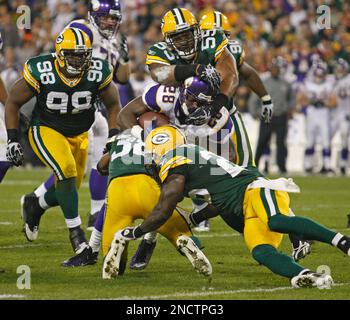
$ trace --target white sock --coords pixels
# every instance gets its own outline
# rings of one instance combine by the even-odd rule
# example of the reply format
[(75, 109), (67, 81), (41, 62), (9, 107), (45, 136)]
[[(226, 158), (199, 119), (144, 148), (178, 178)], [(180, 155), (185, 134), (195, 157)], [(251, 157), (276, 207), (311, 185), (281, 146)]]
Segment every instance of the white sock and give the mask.
[(93, 230), (91, 234), (89, 242), (89, 246), (91, 247), (93, 252), (99, 252), (101, 244), (102, 236), (102, 232), (98, 231), (97, 229), (93, 228)]
[(90, 209), (91, 207), (90, 211), (90, 215), (95, 214), (95, 213), (100, 211), (105, 201), (104, 199), (102, 200), (91, 200)]
[(43, 195), (47, 192), (47, 190), (45, 186), (45, 182), (43, 183), (38, 187), (36, 188), (34, 192), (37, 197), (39, 197)]
[(338, 244), (340, 240), (344, 235), (340, 234), (342, 233), (337, 233), (333, 239), (332, 240), (332, 245), (336, 247), (337, 247)]
[(65, 219), (66, 224), (68, 229), (75, 228), (75, 227), (79, 227), (81, 224), (81, 222), (82, 224), (81, 219), (79, 215), (75, 218), (71, 219)]
[(150, 243), (152, 243), (156, 242), (157, 238), (157, 232), (150, 232), (146, 234), (145, 233), (144, 240), (145, 240)]
[(45, 200), (44, 195), (43, 193), (39, 198), (38, 201), (39, 199), (39, 205), (42, 209), (47, 210), (49, 207), (50, 209), (50, 207)]

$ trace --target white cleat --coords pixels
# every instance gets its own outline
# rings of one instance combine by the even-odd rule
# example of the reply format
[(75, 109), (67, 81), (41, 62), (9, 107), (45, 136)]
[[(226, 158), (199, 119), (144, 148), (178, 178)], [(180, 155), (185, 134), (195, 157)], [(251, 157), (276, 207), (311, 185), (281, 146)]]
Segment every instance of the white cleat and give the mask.
[(307, 288), (316, 287), (320, 289), (331, 289), (331, 288), (334, 284), (334, 282), (331, 276), (329, 275), (311, 272), (310, 271), (303, 274), (299, 275), (296, 276), (291, 279), (291, 283), (294, 288)]
[(209, 232), (210, 230), (209, 220), (205, 220), (200, 223), (199, 224), (198, 226), (194, 227), (194, 231), (201, 232)]
[(115, 278), (119, 275), (121, 259), (126, 245), (126, 241), (123, 239), (117, 236), (115, 236), (112, 242), (109, 250), (107, 255), (104, 260), (103, 267), (102, 278), (105, 279), (111, 279)]
[(199, 273), (205, 276), (210, 276), (212, 273), (212, 267), (209, 261), (202, 251), (201, 251), (190, 237), (183, 235), (176, 240), (177, 247), (188, 259), (191, 263), (195, 270)]

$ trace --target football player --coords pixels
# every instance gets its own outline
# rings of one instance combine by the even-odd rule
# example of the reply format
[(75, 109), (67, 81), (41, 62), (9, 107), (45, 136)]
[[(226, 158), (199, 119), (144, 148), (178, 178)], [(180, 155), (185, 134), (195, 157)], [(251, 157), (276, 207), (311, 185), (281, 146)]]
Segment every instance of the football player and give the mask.
[[(103, 60), (107, 60), (114, 68), (113, 78), (115, 82), (123, 84), (127, 82), (129, 78), (129, 66), (128, 49), (126, 37), (122, 33), (118, 32), (122, 20), (121, 7), (119, 0), (96, 0), (90, 2), (88, 12), (88, 20), (81, 19), (72, 21), (67, 27), (72, 27), (80, 29), (88, 35), (92, 43), (92, 56)], [(101, 176), (97, 173), (96, 166), (102, 154), (103, 149), (109, 135), (107, 121), (100, 111), (102, 107), (100, 101), (97, 101), (97, 108), (95, 116), (95, 121), (89, 132), (89, 147), (88, 168), (91, 167), (89, 184), (91, 197), (90, 211), (87, 229), (92, 230), (98, 214), (104, 202), (107, 185), (107, 178)], [(27, 195), (21, 199), (21, 205), (25, 206), (29, 197), (39, 197), (47, 191), (54, 183), (54, 179), (52, 175), (49, 179), (40, 186), (32, 193)], [(100, 230), (95, 230), (93, 236), (101, 237)]]
[(175, 133), (173, 128), (165, 126), (154, 129), (147, 137), (145, 143), (145, 152), (150, 154), (154, 164), (154, 169), (162, 183), (160, 198), (152, 212), (139, 226), (126, 228), (116, 235), (115, 241), (126, 241), (136, 239), (161, 227), (168, 219), (177, 205), (182, 200), (184, 196), (205, 198), (208, 203), (208, 211), (217, 211), (226, 223), (233, 228), (237, 229), (237, 221), (243, 221), (240, 232), (243, 232), (245, 242), (255, 260), (277, 274), (289, 278), (293, 287), (309, 287), (330, 288), (333, 283), (331, 275), (312, 272), (293, 261), (290, 257), (281, 253), (277, 250), (282, 240), (284, 233), (297, 233), (308, 239), (318, 240), (336, 247), (350, 257), (350, 238), (327, 228), (306, 217), (289, 216), (290, 209), (288, 192), (300, 192), (299, 187), (290, 179), (267, 180), (256, 168), (245, 168), (238, 166), (215, 154), (198, 146), (186, 144), (185, 138), (180, 138), (179, 133)]
[[(109, 181), (107, 193), (105, 220), (103, 228), (103, 237), (102, 246), (104, 257), (102, 277), (106, 279), (114, 278), (124, 273), (127, 257), (127, 242), (115, 238), (115, 234), (122, 229), (133, 224), (136, 219), (146, 219), (158, 201), (160, 193), (160, 189), (157, 183), (151, 176), (145, 166), (144, 147), (144, 142), (126, 131), (122, 134), (114, 137), (109, 141), (107, 147), (109, 151), (101, 160), (97, 166), (101, 174), (109, 173)], [(170, 218), (158, 231), (172, 243), (178, 251), (187, 257), (197, 272), (206, 276), (210, 276), (212, 268), (209, 261), (191, 238), (192, 234), (185, 220), (174, 210)], [(128, 197), (124, 197), (127, 193)]]
[(52, 170), (55, 175), (55, 183), (43, 196), (28, 198), (22, 214), (25, 225), (25, 235), (30, 242), (37, 239), (40, 219), (47, 208), (59, 205), (63, 212), (73, 249), (77, 255), (88, 248), (78, 212), (78, 189), (82, 181), (86, 165), (88, 145), (88, 132), (94, 121), (96, 99), (100, 97), (107, 109), (109, 129), (117, 133), (116, 120), (120, 107), (118, 90), (111, 84), (113, 77), (113, 67), (105, 60), (92, 58), (92, 47), (89, 35), (77, 28), (67, 28), (57, 37), (55, 53), (42, 55), (29, 59), (24, 66), (23, 77), (15, 83), (10, 92), (5, 109), (5, 116), (8, 139), (7, 159), (17, 166), (23, 163), (23, 155), (22, 148), (18, 141), (18, 112), (22, 105), (35, 96), (37, 100), (33, 113), (29, 133), (29, 139), (32, 149), (43, 163)]
[(336, 116), (335, 127), (340, 130), (341, 142), (341, 148), (340, 166), (341, 174), (344, 175), (346, 174), (346, 170), (348, 166), (348, 158), (349, 150), (348, 150), (350, 131), (350, 83), (349, 64), (343, 59), (338, 59), (335, 64), (334, 68), (335, 82), (334, 92), (336, 96), (336, 101), (337, 105), (335, 110)]
[(330, 108), (335, 108), (334, 101), (331, 101), (333, 86), (334, 85), (333, 81), (328, 81), (327, 76), (328, 73), (327, 66), (324, 62), (320, 61), (315, 63), (310, 71), (310, 76), (306, 79), (304, 84), (300, 89), (297, 99), (299, 104), (306, 107), (306, 134), (307, 144), (305, 152), (305, 160), (304, 164), (306, 172), (311, 173), (313, 170), (313, 159), (315, 151), (315, 145), (317, 142), (317, 137), (321, 137), (321, 142), (323, 149), (323, 165), (320, 173), (328, 173), (332, 172), (331, 167), (331, 153), (330, 144), (331, 140), (330, 135)]

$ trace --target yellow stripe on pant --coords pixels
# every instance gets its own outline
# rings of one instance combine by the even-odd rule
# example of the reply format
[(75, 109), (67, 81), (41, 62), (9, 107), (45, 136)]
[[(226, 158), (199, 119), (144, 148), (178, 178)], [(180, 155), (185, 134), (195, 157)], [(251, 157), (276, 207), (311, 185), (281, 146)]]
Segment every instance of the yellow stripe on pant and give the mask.
[(267, 244), (271, 245), (276, 248), (278, 248), (283, 238), (283, 234), (271, 231), (268, 226), (269, 217), (275, 214), (283, 214), (289, 216), (290, 209), (289, 208), (290, 201), (288, 193), (283, 191), (276, 191), (264, 188), (259, 188), (255, 189), (248, 189), (245, 193), (243, 205), (243, 212), (245, 221), (244, 224), (244, 238), (247, 246), (250, 252), (258, 245)]
[[(107, 191), (106, 214), (103, 228), (102, 245), (104, 257), (107, 253), (110, 245), (116, 232), (126, 227), (131, 226), (136, 219), (145, 219), (152, 211), (158, 202), (160, 194), (160, 189), (156, 182), (149, 176), (144, 174), (138, 174), (114, 178), (110, 183)], [(191, 232), (187, 224), (181, 216), (175, 210), (170, 219), (157, 231), (165, 237), (175, 246), (177, 238), (181, 235), (192, 236)]]
[(66, 137), (60, 133), (53, 129), (45, 126), (32, 126), (29, 131), (29, 141), (33, 150), (42, 162), (54, 172), (56, 179), (61, 180), (76, 177), (76, 183), (78, 188), (79, 188), (83, 179), (87, 160), (88, 142), (88, 133), (86, 132), (74, 137)]

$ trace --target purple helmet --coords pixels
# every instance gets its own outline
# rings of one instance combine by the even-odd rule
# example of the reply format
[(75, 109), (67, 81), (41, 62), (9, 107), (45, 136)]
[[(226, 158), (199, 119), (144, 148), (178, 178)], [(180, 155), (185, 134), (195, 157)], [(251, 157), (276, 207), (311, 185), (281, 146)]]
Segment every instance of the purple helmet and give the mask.
[(211, 104), (213, 102), (213, 98), (219, 93), (217, 90), (213, 90), (206, 82), (201, 80), (197, 77), (191, 77), (186, 79), (180, 89), (179, 99), (181, 104), (181, 108), (185, 115), (191, 114), (196, 108)]
[(120, 24), (122, 19), (121, 8), (119, 0), (91, 0), (89, 7), (89, 19), (92, 24), (104, 38), (110, 39), (115, 36), (118, 31)]

